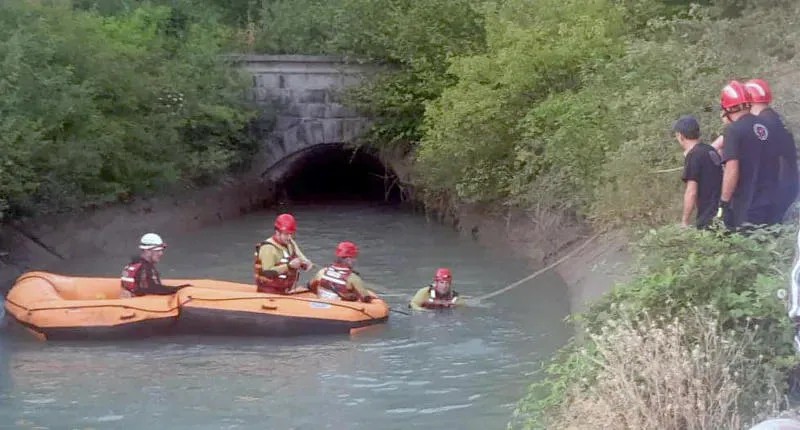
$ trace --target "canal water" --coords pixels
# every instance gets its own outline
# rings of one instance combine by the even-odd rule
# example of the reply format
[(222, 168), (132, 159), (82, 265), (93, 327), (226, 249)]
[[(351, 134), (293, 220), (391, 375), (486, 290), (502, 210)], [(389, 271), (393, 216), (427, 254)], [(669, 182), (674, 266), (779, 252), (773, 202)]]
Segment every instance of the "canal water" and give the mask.
[[(544, 361), (572, 335), (563, 319), (570, 312), (566, 285), (554, 274), (548, 273), (481, 306), (444, 312), (392, 313), (387, 324), (350, 336), (288, 338), (172, 337), (112, 343), (43, 343), (0, 330), (0, 428), (97, 429), (396, 429), (422, 428), (505, 429), (516, 405)], [(406, 303), (416, 289), (428, 283), (437, 266), (452, 267), (457, 291), (466, 296), (476, 296), (496, 290), (529, 274), (534, 269), (501, 247), (486, 249), (442, 225), (426, 221), (423, 216), (382, 205), (331, 203), (291, 207), (299, 223), (297, 241), (317, 268), (330, 262), (336, 244), (342, 240), (356, 241), (361, 251), (357, 268), (368, 283), (392, 294), (386, 298), (393, 308), (407, 312)], [(276, 211), (255, 213), (184, 235), (162, 234), (170, 246), (160, 264), (163, 278), (207, 278), (250, 282), (254, 244), (269, 235)], [(63, 274), (117, 276), (136, 248), (138, 234), (130, 237), (130, 254), (111, 252), (46, 268)]]

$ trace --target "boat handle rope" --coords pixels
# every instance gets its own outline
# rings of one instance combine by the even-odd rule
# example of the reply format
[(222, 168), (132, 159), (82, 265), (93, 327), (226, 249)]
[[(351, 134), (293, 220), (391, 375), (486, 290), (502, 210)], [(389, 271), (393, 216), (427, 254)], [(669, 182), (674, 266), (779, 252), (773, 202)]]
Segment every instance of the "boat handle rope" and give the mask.
[(28, 308), (13, 301), (7, 298), (6, 297), (6, 302), (15, 306), (28, 312), (40, 311), (57, 310), (87, 309), (92, 308), (101, 308), (110, 307), (135, 310), (151, 313), (170, 313), (178, 309), (187, 303), (193, 299), (180, 302), (175, 306), (165, 310), (151, 309), (147, 309), (135, 306), (116, 304), (79, 305), (70, 306), (54, 307)]
[(225, 301), (248, 300), (256, 299), (281, 300), (292, 300), (313, 303), (320, 303), (343, 308), (360, 312), (372, 319), (376, 319), (377, 318), (367, 312), (365, 308), (361, 307), (348, 306), (344, 304), (303, 298), (296, 298), (289, 296), (282, 296), (277, 298), (256, 296), (220, 298), (198, 298), (189, 296), (189, 298), (196, 301)]
[[(116, 307), (126, 309), (136, 310), (144, 312), (155, 313), (170, 313), (180, 308), (192, 300), (190, 296), (186, 301), (182, 302), (176, 296), (177, 305), (166, 310), (147, 309), (136, 306), (117, 304), (82, 305), (55, 307), (31, 308), (26, 307), (6, 297), (4, 301), (28, 312), (54, 310), (85, 309), (103, 307)], [(44, 276), (34, 274), (32, 275), (25, 275), (19, 278), (17, 282), (27, 279), (31, 279), (36, 278), (41, 279), (48, 283), (55, 289), (57, 288), (55, 284)]]

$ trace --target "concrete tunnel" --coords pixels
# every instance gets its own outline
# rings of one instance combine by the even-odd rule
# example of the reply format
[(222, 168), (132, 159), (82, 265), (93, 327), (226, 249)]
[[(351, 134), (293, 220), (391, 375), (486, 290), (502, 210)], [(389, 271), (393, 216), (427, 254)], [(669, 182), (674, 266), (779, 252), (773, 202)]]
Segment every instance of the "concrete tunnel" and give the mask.
[(327, 202), (352, 202), (356, 201), (389, 203), (396, 204), (402, 201), (401, 189), (396, 184), (396, 174), (380, 160), (374, 151), (364, 148), (354, 149), (339, 143), (317, 145), (294, 155), (277, 166), (280, 173), (275, 181), (277, 193), (280, 199), (298, 203)]

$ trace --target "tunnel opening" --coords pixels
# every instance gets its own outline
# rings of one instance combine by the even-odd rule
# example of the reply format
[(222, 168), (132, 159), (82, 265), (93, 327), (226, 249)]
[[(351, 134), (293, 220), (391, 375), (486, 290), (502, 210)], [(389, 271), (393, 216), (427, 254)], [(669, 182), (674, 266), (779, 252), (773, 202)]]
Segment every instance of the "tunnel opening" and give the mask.
[(277, 184), (278, 195), (281, 200), (299, 203), (332, 202), (365, 202), (395, 204), (401, 204), (404, 199), (395, 173), (381, 161), (375, 152), (364, 148), (353, 149), (341, 144), (329, 144), (317, 146), (297, 155), (295, 159)]

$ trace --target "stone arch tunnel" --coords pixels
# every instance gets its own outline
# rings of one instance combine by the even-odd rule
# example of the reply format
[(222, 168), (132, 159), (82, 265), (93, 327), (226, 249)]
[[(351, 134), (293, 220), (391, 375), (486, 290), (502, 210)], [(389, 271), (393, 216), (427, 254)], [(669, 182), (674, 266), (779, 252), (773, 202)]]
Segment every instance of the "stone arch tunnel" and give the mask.
[(256, 123), (256, 132), (261, 144), (261, 152), (256, 164), (263, 181), (274, 187), (278, 198), (292, 201), (361, 200), (399, 202), (402, 198), (395, 166), (404, 161), (380, 156), (376, 151), (362, 146), (358, 148), (353, 144), (369, 127), (372, 121), (345, 107), (342, 101), (342, 91), (368, 77), (379, 69), (370, 65), (349, 64), (339, 57), (295, 55), (249, 55), (239, 58), (240, 63), (253, 77), (252, 98), (263, 110), (262, 119)]
[(349, 148), (345, 143), (327, 143), (314, 146), (304, 151), (293, 154), (291, 158), (284, 160), (285, 165), (277, 166), (281, 173), (276, 177), (275, 184), (281, 199), (294, 202), (347, 201), (379, 201), (398, 204), (402, 199), (400, 190), (396, 185), (397, 176), (373, 151)]

